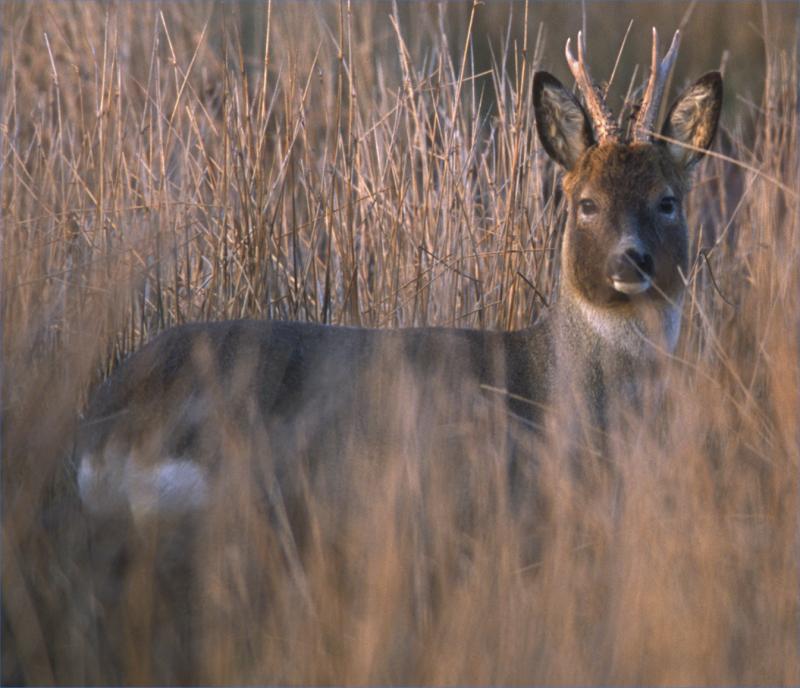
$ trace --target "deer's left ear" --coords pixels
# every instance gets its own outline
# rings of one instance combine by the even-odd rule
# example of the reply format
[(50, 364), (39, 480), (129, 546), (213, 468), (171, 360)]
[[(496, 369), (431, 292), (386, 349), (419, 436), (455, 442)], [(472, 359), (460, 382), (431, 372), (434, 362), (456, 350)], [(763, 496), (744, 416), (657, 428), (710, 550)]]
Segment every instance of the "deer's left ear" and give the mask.
[(720, 72), (708, 72), (683, 93), (671, 106), (662, 130), (662, 135), (674, 140), (664, 142), (676, 164), (689, 169), (701, 159), (705, 151), (711, 144), (715, 135), (722, 105), (722, 78)]

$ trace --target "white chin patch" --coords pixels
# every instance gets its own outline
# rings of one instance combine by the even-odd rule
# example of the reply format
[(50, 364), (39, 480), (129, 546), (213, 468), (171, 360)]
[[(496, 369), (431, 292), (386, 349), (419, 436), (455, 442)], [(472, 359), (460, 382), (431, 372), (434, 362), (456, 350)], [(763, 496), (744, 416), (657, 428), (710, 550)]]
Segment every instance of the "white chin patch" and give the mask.
[(642, 293), (649, 289), (652, 284), (652, 280), (648, 278), (639, 282), (624, 282), (616, 280), (612, 281), (614, 289), (619, 292), (629, 295), (633, 295)]

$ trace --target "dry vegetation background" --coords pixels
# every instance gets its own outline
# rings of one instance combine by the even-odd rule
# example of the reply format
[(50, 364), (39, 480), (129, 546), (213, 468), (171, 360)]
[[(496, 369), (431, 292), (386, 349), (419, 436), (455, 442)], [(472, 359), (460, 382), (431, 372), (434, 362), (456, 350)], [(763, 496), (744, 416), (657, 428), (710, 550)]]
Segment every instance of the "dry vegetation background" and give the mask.
[[(588, 6), (589, 46), (595, 77), (607, 79), (629, 20), (637, 19), (611, 89), (617, 106), (646, 51), (646, 27), (657, 20), (663, 36), (689, 17), (673, 91), (690, 77), (724, 64), (727, 101), (715, 156), (702, 162), (688, 207), (694, 257), (679, 349), (666, 377), (669, 399), (656, 420), (649, 411), (613, 438), (609, 464), (587, 488), (565, 468), (575, 453), (552, 438), (537, 450), (540, 469), (532, 479), (548, 515), (507, 494), (505, 421), (491, 416), (461, 448), (457, 473), (437, 466), (438, 449), (451, 441), (439, 427), (420, 427), (412, 409), (421, 391), (398, 385), (391, 421), (403, 443), (377, 457), (356, 445), (340, 469), (349, 486), (346, 508), (319, 489), (306, 494), (307, 542), (267, 519), (246, 478), (223, 480), (207, 517), (133, 534), (124, 523), (93, 533), (74, 496), (71, 451), (76, 419), (90, 389), (126, 355), (166, 326), (185, 321), (241, 317), (294, 319), (382, 327), (437, 325), (489, 328), (522, 328), (547, 307), (557, 279), (560, 212), (556, 176), (535, 138), (530, 86), (539, 65), (565, 78), (562, 43), (581, 26), (580, 5), (471, 5), (278, 3), (270, 9), (250, 4), (3, 3), (0, 108), (2, 395), (2, 665), (3, 683), (265, 683), (569, 683), (798, 684), (798, 327), (800, 323), (800, 167), (797, 5), (601, 3)], [(517, 428), (515, 442), (532, 446), (540, 440)], [(456, 401), (443, 394), (429, 402), (446, 409)]]

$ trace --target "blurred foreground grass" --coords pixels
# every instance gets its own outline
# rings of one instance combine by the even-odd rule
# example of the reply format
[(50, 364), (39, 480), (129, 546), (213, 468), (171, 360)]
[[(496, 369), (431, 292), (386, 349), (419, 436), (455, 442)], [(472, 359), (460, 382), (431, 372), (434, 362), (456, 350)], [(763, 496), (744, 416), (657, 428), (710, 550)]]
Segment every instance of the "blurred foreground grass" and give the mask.
[[(235, 452), (210, 512), (192, 523), (154, 523), (153, 532), (132, 532), (126, 523), (89, 524), (75, 498), (70, 460), (75, 422), (90, 387), (139, 344), (174, 322), (237, 317), (285, 318), (380, 327), (426, 325), (521, 328), (547, 307), (557, 279), (560, 211), (556, 177), (535, 139), (529, 82), (539, 64), (563, 75), (562, 41), (580, 27), (580, 5), (529, 7), (528, 33), (519, 33), (525, 5), (479, 7), (472, 21), (470, 5), (322, 4), (275, 4), (241, 26), (228, 5), (166, 4), (5, 3), (0, 108), (3, 532), (3, 682), (57, 683), (798, 683), (798, 364), (800, 212), (797, 13), (786, 5), (699, 4), (688, 25), (674, 86), (720, 64), (703, 36), (719, 11), (727, 28), (727, 109), (714, 156), (702, 163), (689, 209), (693, 260), (679, 352), (666, 378), (667, 403), (612, 438), (612, 475), (599, 468), (591, 487), (573, 481), (557, 431), (544, 440), (490, 415), (478, 427), (453, 429), (418, 423), (419, 391), (399, 377), (387, 418), (400, 442), (376, 456), (356, 438), (340, 469), (348, 500), (312, 485), (306, 495), (307, 542), (269, 521), (246, 476), (254, 455)], [(589, 4), (590, 51), (597, 76), (608, 75), (631, 12), (664, 22), (669, 33), (688, 6)], [(523, 498), (509, 505), (506, 465), (509, 436), (539, 461), (536, 473), (522, 471)], [(614, 82), (621, 93), (646, 54), (644, 30), (638, 21)], [(512, 40), (497, 39), (488, 58), (480, 26), (507, 26), (513, 8)], [(464, 402), (443, 393), (426, 403), (447, 410)], [(458, 480), (453, 480), (452, 446), (458, 446)], [(752, 35), (768, 37), (754, 57)], [(547, 506), (526, 502), (529, 486)], [(463, 523), (464, 485), (471, 517)]]

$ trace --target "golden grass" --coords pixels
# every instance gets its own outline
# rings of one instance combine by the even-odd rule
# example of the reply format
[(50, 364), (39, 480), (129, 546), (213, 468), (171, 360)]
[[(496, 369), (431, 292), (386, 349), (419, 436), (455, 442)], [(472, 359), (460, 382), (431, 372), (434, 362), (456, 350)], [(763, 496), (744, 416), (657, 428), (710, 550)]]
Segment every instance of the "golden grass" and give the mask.
[[(310, 482), (299, 468), (295, 487), (304, 504), (302, 537), (265, 509), (248, 475), (269, 462), (234, 436), (207, 516), (133, 533), (127, 523), (94, 525), (83, 516), (74, 494), (71, 455), (76, 419), (90, 388), (144, 341), (174, 322), (240, 317), (279, 318), (385, 327), (429, 324), (497, 328), (524, 327), (553, 297), (561, 216), (555, 174), (534, 136), (530, 84), (542, 50), (534, 34), (497, 52), (491, 74), (476, 76), (469, 50), (435, 29), (417, 37), (388, 5), (323, 6), (309, 22), (305, 4), (272, 7), (267, 45), (245, 52), (234, 21), (209, 4), (4, 4), (0, 125), (3, 527), (3, 681), (39, 683), (503, 683), (798, 684), (798, 327), (800, 323), (800, 159), (797, 49), (771, 43), (759, 102), (729, 99), (716, 157), (703, 161), (689, 206), (693, 262), (678, 354), (665, 375), (667, 400), (611, 435), (608, 463), (578, 455), (588, 479), (574, 479), (575, 448), (559, 444), (557, 428), (544, 441), (491, 408), (476, 426), (419, 424), (420, 389), (399, 375), (382, 423), (391, 442), (377, 449), (356, 437), (332, 477)], [(539, 462), (509, 486), (505, 464), (511, 440)], [(468, 402), (443, 393), (424, 399), (429, 419)], [(541, 35), (560, 43), (566, 30), (545, 25)]]

